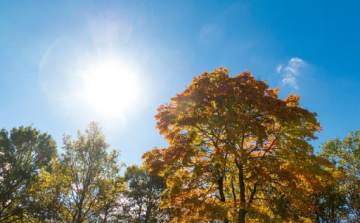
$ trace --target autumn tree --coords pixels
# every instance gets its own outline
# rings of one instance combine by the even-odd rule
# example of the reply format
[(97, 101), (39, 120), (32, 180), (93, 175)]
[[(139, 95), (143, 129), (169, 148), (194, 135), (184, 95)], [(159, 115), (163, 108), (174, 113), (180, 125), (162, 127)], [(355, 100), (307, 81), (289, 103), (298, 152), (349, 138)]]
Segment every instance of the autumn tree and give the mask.
[(90, 222), (110, 222), (115, 221), (114, 215), (117, 214), (117, 200), (122, 192), (123, 184), (120, 175), (120, 167), (117, 163), (118, 152), (114, 151), (108, 152), (107, 150), (109, 146), (105, 141), (104, 135), (97, 123), (91, 123), (86, 129), (84, 134), (79, 131), (77, 140), (72, 140), (70, 136), (65, 135), (63, 148), (64, 152), (58, 159), (53, 161), (53, 171), (50, 173), (42, 169), (41, 178), (38, 184), (38, 191), (37, 198), (39, 202), (44, 204), (39, 206), (39, 211), (43, 210), (41, 214), (36, 215), (37, 219), (42, 222), (71, 222), (75, 223)]
[(166, 188), (165, 178), (157, 175), (150, 175), (145, 167), (139, 167), (134, 165), (127, 168), (124, 178), (127, 188), (124, 192), (123, 203), (123, 218), (131, 222), (142, 222), (146, 223), (163, 222), (168, 222), (170, 218), (169, 209), (159, 210), (160, 200), (159, 196)]
[[(360, 130), (354, 132), (350, 132), (342, 141), (338, 136), (335, 140), (330, 140), (324, 144), (322, 148), (321, 155), (331, 160), (337, 168), (337, 170), (339, 173), (337, 179), (339, 183), (334, 185), (335, 189), (332, 191), (337, 191), (345, 196), (347, 210), (337, 209), (338, 221), (346, 219), (343, 213), (349, 212), (349, 222), (356, 222), (360, 221)], [(336, 199), (337, 203), (340, 199)]]
[(159, 106), (156, 118), (159, 131), (169, 143), (168, 147), (163, 149), (155, 148), (143, 155), (144, 163), (151, 173), (164, 175), (168, 187), (161, 196), (162, 207), (173, 207), (174, 222), (195, 222), (212, 220), (227, 222), (232, 221), (241, 223), (255, 219), (259, 222), (309, 221), (312, 217), (311, 212), (316, 209), (310, 197), (311, 194), (322, 192), (325, 186), (324, 179), (331, 176), (323, 167), (331, 166), (327, 160), (315, 155), (309, 141), (316, 139), (315, 132), (322, 130), (315, 114), (299, 106), (300, 97), (291, 93), (285, 100), (278, 98), (279, 89), (270, 89), (266, 82), (257, 80), (247, 71), (233, 77), (229, 77), (229, 70), (221, 68), (210, 73), (206, 72), (194, 78), (191, 84), (184, 91), (172, 98), (170, 103)]
[(31, 197), (31, 189), (38, 179), (38, 173), (42, 168), (49, 170), (50, 166), (49, 163), (52, 158), (56, 156), (57, 152), (55, 141), (53, 139), (50, 135), (41, 132), (32, 127), (22, 127), (14, 128), (9, 132), (4, 129), (0, 130), (0, 222), (15, 222), (22, 219), (26, 219), (26, 215), (29, 208), (31, 208), (33, 204)]

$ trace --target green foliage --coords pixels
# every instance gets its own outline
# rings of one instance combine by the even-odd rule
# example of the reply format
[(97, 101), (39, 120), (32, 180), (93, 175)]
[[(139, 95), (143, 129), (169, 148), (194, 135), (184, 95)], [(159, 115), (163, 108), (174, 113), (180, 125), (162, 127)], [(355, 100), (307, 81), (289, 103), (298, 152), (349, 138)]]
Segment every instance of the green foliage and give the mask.
[(118, 152), (115, 151), (107, 152), (109, 146), (105, 141), (103, 133), (96, 123), (91, 123), (86, 129), (84, 134), (79, 131), (77, 140), (72, 140), (70, 136), (65, 135), (63, 148), (64, 152), (60, 157), (53, 162), (53, 171), (49, 173), (43, 169), (40, 175), (40, 182), (34, 190), (37, 190), (37, 199), (39, 206), (36, 217), (39, 220), (45, 222), (72, 222), (76, 223), (85, 222), (108, 222), (115, 221), (116, 212), (118, 205), (117, 201), (123, 189), (123, 185), (120, 175), (120, 166), (117, 165)]
[(26, 219), (26, 214), (27, 210), (31, 209), (33, 205), (33, 200), (31, 199), (31, 187), (38, 182), (38, 174), (42, 168), (51, 171), (51, 167), (49, 163), (52, 158), (56, 156), (57, 152), (56, 145), (51, 136), (47, 134), (42, 134), (33, 127), (22, 127), (12, 129), (10, 133), (4, 129), (1, 130), (0, 135), (0, 222), (13, 222), (22, 219)]
[(348, 219), (349, 213), (348, 209), (346, 205), (346, 197), (347, 195), (345, 190), (343, 190), (341, 186), (343, 182), (335, 178), (333, 182), (328, 182), (324, 192), (314, 195), (314, 200), (318, 210), (314, 213), (316, 221), (317, 222), (337, 223)]
[[(336, 183), (332, 185), (334, 186), (333, 193), (337, 191), (337, 196), (345, 197), (345, 205), (346, 209), (333, 207), (330, 205), (333, 209), (337, 211), (336, 216), (337, 220), (344, 219), (348, 219), (345, 215), (349, 216), (350, 221), (360, 221), (360, 130), (350, 133), (341, 141), (339, 137), (324, 144), (321, 153), (322, 156), (332, 161), (337, 168), (336, 173)], [(342, 198), (336, 198), (336, 202), (342, 201)]]
[(147, 223), (160, 222), (168, 222), (170, 217), (169, 216), (169, 209), (159, 210), (160, 200), (159, 196), (166, 188), (166, 184), (164, 178), (160, 176), (154, 175), (150, 175), (145, 167), (139, 167), (134, 165), (127, 168), (124, 179), (127, 185), (127, 189), (124, 193), (123, 212), (126, 219), (131, 222), (143, 222)]

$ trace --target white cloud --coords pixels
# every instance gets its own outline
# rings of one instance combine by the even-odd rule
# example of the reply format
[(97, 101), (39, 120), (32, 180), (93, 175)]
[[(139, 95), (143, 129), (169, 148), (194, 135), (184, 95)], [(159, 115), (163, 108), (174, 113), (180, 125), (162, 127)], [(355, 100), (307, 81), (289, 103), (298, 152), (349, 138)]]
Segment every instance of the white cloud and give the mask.
[(283, 68), (281, 64), (277, 68), (277, 72), (279, 73), (283, 70), (283, 77), (282, 81), (283, 85), (286, 85), (287, 84), (296, 89), (298, 88), (297, 81), (297, 76), (299, 76), (299, 74), (300, 68), (305, 66), (306, 64), (302, 59), (295, 57), (290, 59), (287, 66), (283, 69), (281, 68)]

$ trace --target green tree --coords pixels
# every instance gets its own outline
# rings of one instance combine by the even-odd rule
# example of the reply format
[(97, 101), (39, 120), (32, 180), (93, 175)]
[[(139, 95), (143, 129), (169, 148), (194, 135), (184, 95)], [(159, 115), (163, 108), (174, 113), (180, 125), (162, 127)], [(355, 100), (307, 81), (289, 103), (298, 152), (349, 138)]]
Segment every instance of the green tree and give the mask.
[(109, 146), (105, 141), (103, 133), (97, 123), (91, 123), (85, 130), (85, 135), (79, 131), (77, 140), (72, 140), (70, 136), (64, 135), (64, 152), (58, 159), (53, 162), (53, 171), (50, 173), (43, 170), (41, 173), (41, 179), (38, 187), (39, 189), (37, 197), (39, 202), (44, 204), (38, 206), (44, 210), (42, 214), (38, 216), (38, 220), (44, 222), (71, 222), (75, 223), (90, 222), (110, 222), (115, 221), (115, 216), (117, 213), (117, 202), (123, 187), (120, 175), (120, 167), (117, 163), (118, 152), (115, 151), (107, 152)]
[(321, 155), (329, 159), (337, 168), (338, 173), (339, 184), (335, 189), (346, 195), (346, 205), (348, 209), (349, 213), (350, 221), (360, 221), (360, 130), (353, 132), (351, 131), (342, 141), (338, 136), (335, 140), (330, 140), (324, 144), (322, 148)]
[(42, 168), (49, 170), (50, 166), (49, 164), (51, 159), (56, 156), (57, 151), (55, 142), (51, 136), (45, 133), (41, 134), (39, 131), (32, 127), (22, 127), (14, 128), (9, 132), (4, 129), (0, 130), (0, 222), (15, 222), (21, 219), (26, 219), (27, 210), (33, 207), (33, 203), (31, 196), (31, 189), (38, 179), (38, 174)]
[(34, 204), (29, 214), (31, 217), (31, 222), (71, 222), (71, 217), (68, 213), (68, 211), (63, 204), (66, 198), (64, 195), (71, 193), (69, 187), (67, 183), (64, 179), (66, 177), (59, 164), (59, 157), (57, 157), (51, 161), (51, 171), (47, 171), (46, 169), (42, 168), (38, 176), (38, 181), (33, 185), (31, 194)]
[(248, 220), (261, 222), (312, 221), (312, 212), (316, 207), (310, 198), (311, 194), (322, 192), (325, 186), (324, 179), (331, 176), (323, 167), (331, 166), (327, 160), (315, 155), (309, 141), (316, 139), (314, 132), (322, 130), (315, 114), (299, 106), (300, 96), (291, 94), (284, 100), (278, 98), (278, 88), (270, 89), (265, 81), (256, 80), (248, 71), (231, 78), (228, 70), (221, 68), (210, 73), (205, 72), (194, 80), (184, 91), (172, 98), (169, 104), (159, 106), (156, 118), (159, 131), (169, 143), (169, 147), (161, 149), (155, 148), (143, 155), (144, 163), (151, 173), (164, 174), (168, 187), (161, 196), (162, 207), (173, 207), (174, 222), (195, 222), (213, 220), (227, 222), (231, 221), (243, 223)]
[(314, 213), (315, 221), (319, 223), (336, 223), (341, 222), (348, 219), (349, 212), (346, 203), (346, 196), (347, 196), (346, 192), (342, 189), (342, 185), (343, 181), (340, 178), (342, 177), (337, 175), (336, 170), (334, 170), (334, 181), (329, 181), (324, 191), (325, 192), (313, 195), (313, 197), (315, 204), (318, 209)]
[(164, 178), (160, 176), (156, 175), (150, 175), (145, 167), (139, 167), (134, 165), (129, 167), (128, 167), (125, 173), (124, 179), (127, 185), (127, 189), (124, 193), (124, 198), (123, 209), (125, 213), (126, 219), (132, 222), (142, 222), (146, 223), (163, 222), (168, 222), (170, 218), (169, 209), (159, 210), (160, 200), (159, 196), (166, 188), (166, 183)]

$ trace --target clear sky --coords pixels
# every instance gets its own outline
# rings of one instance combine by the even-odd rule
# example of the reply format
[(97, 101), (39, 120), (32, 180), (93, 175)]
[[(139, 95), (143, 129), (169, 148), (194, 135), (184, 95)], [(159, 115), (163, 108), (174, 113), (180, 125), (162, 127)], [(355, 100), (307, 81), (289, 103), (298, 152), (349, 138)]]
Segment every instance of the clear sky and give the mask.
[(162, 147), (167, 145), (156, 129), (154, 116), (159, 105), (169, 102), (170, 98), (190, 84), (193, 77), (222, 66), (228, 68), (233, 76), (248, 69), (256, 77), (267, 81), (271, 88), (280, 87), (280, 98), (285, 98), (290, 92), (302, 96), (301, 106), (317, 113), (323, 129), (314, 145), (317, 149), (321, 143), (338, 136), (343, 137), (351, 130), (360, 129), (360, 1), (197, 1), (154, 1), (10, 1), (0, 0), (0, 93), (1, 97), (0, 126), (9, 130), (13, 127), (32, 125), (42, 131), (50, 133), (61, 147), (63, 133), (76, 136), (76, 131), (81, 130), (92, 121), (99, 121), (112, 148), (121, 150), (120, 160), (128, 165), (141, 163), (141, 154), (155, 146)]

